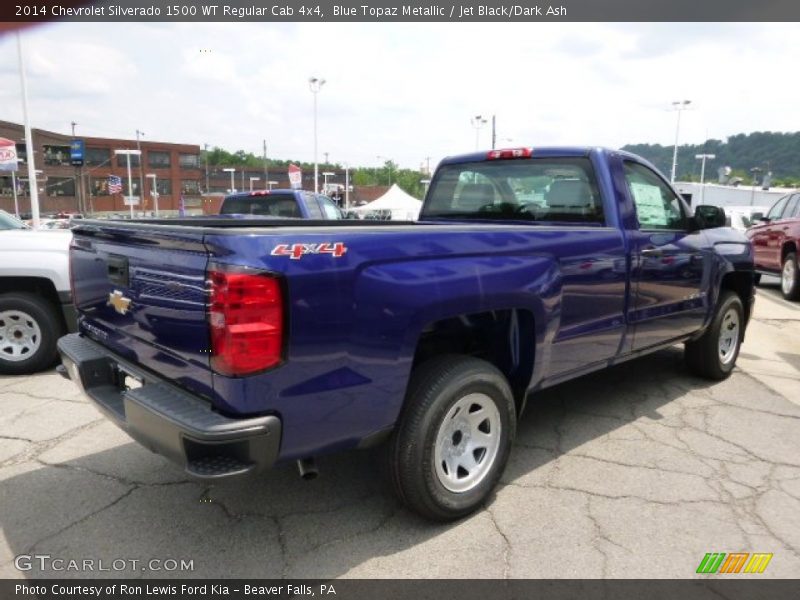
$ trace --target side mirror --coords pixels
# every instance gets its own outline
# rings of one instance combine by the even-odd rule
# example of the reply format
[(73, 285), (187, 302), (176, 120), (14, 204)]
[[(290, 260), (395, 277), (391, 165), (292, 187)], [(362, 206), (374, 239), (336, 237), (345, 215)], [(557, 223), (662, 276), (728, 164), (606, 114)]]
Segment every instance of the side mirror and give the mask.
[(697, 205), (695, 212), (694, 219), (700, 229), (707, 229), (726, 226), (726, 216), (724, 210), (720, 207), (709, 205)]
[(769, 220), (765, 218), (763, 212), (753, 212), (750, 218), (751, 222), (764, 221)]

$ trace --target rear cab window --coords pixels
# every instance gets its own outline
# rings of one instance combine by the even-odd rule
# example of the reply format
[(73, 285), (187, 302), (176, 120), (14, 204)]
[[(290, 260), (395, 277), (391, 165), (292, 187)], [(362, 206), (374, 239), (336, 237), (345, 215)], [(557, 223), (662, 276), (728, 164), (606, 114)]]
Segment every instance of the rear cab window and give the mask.
[(604, 224), (603, 204), (590, 158), (580, 157), (534, 157), (523, 159), (493, 160), (441, 165), (428, 193), (420, 219), (439, 218), (567, 223)]
[(285, 193), (275, 193), (246, 196), (229, 197), (225, 199), (220, 210), (220, 214), (240, 214), (273, 217), (303, 218), (294, 193), (287, 192)]

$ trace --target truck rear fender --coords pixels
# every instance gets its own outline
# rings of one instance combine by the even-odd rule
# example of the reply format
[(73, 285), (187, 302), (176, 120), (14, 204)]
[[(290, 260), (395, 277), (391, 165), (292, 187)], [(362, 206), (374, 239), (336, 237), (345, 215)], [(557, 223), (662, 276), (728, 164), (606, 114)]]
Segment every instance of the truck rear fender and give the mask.
[[(392, 383), (403, 388), (395, 397), (403, 398), (413, 366), (433, 354), (460, 353), (476, 355), (492, 362), (509, 377), (521, 410), (525, 394), (541, 369), (541, 361), (547, 357), (534, 349), (548, 347), (544, 342), (555, 334), (556, 320), (550, 318), (560, 307), (561, 277), (556, 261), (548, 255), (496, 256), (467, 256), (374, 264), (363, 269), (357, 278), (355, 288), (355, 312), (357, 316), (350, 347), (375, 349), (370, 360), (396, 362), (403, 367)], [(396, 406), (386, 407), (393, 422), (402, 406), (399, 401)]]

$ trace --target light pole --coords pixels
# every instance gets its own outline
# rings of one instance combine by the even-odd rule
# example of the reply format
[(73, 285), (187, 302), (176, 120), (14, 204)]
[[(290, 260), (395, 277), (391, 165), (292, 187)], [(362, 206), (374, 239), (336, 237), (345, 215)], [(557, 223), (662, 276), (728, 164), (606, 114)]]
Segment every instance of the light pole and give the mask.
[(696, 154), (695, 158), (702, 161), (701, 164), (701, 174), (700, 178), (701, 192), (701, 198), (700, 203), (702, 204), (704, 200), (704, 177), (706, 162), (706, 160), (713, 160), (716, 158), (715, 154)]
[(231, 185), (230, 192), (231, 194), (236, 192), (234, 180), (234, 176), (236, 169), (234, 168), (224, 168), (223, 171), (226, 172), (230, 173), (230, 181)]
[(316, 77), (311, 77), (309, 80), (309, 88), (313, 95), (313, 111), (314, 133), (314, 192), (318, 194), (318, 148), (317, 125), (317, 96), (322, 87), (325, 83), (325, 79), (321, 79)]
[(680, 101), (672, 101), (673, 110), (677, 112), (677, 117), (675, 138), (672, 167), (671, 172), (671, 179), (670, 181), (674, 183), (676, 175), (678, 146), (679, 132), (681, 112), (686, 109), (691, 102), (690, 100), (684, 100)]
[(327, 171), (322, 173), (324, 179), (323, 188), (323, 193), (328, 196), (328, 177), (336, 176), (335, 175), (335, 173)]
[(249, 191), (252, 192), (253, 192), (253, 182), (256, 181), (260, 181), (261, 178), (259, 177), (251, 177), (253, 176), (249, 177)]
[[(27, 154), (27, 160), (29, 180), (35, 183), (36, 179), (35, 172), (35, 161), (31, 127), (28, 112), (27, 82), (24, 62), (23, 49), (20, 34), (18, 30), (16, 34), (17, 39), (17, 43), (21, 84), (24, 126), (25, 130), (25, 139)], [(38, 187), (34, 184), (30, 190), (30, 197), (33, 228), (38, 228), (40, 224), (38, 191)]]
[(480, 130), (488, 121), (480, 115), (477, 115), (471, 119), (471, 125), (475, 128), (476, 132), (476, 151), (480, 150), (479, 149), (479, 138)]
[(153, 199), (154, 209), (156, 219), (159, 217), (158, 195), (157, 184), (157, 175), (154, 173), (150, 173), (146, 175), (148, 179), (152, 179), (151, 190), (151, 195)]
[(133, 219), (134, 215), (132, 187), (132, 181), (130, 157), (132, 155), (137, 156), (141, 156), (141, 152), (139, 150), (121, 149), (114, 150), (115, 155), (126, 155), (127, 163), (128, 187), (128, 196), (127, 201), (130, 207), (130, 218)]
[[(145, 133), (137, 129), (136, 131), (137, 149), (139, 152), (140, 158), (139, 162), (140, 188), (140, 195), (144, 201), (144, 182), (143, 166), (141, 158), (141, 153), (140, 136), (144, 137)], [(144, 209), (144, 202), (143, 200), (142, 204)]]

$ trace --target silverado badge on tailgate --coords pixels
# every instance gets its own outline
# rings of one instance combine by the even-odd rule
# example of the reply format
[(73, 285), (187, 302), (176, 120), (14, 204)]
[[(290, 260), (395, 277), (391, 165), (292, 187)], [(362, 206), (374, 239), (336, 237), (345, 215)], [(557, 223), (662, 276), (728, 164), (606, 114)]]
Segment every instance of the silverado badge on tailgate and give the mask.
[(115, 290), (109, 294), (109, 298), (107, 304), (113, 306), (116, 312), (120, 314), (125, 315), (131, 302), (131, 298), (126, 298), (121, 291)]

